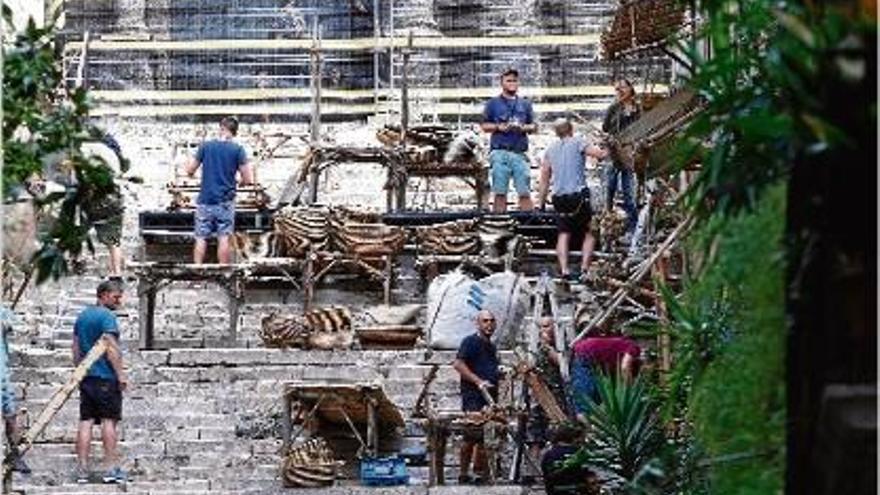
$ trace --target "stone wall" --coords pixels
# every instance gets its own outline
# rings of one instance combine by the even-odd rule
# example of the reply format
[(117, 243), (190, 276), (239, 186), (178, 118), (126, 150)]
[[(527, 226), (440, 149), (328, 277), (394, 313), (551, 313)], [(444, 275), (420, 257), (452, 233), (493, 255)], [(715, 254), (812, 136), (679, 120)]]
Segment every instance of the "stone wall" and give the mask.
[[(104, 35), (123, 35), (175, 40), (311, 38), (314, 20), (318, 19), (325, 39), (370, 38), (374, 33), (374, 2), (362, 0), (332, 4), (303, 0), (299, 1), (263, 0), (259, 2), (192, 0), (170, 3), (166, 0), (102, 0), (98, 2), (67, 0), (64, 39), (79, 39), (87, 29), (95, 39)], [(379, 1), (378, 23), (382, 35), (404, 37), (410, 32), (420, 36), (513, 36), (595, 34), (603, 28), (615, 4), (606, 0), (583, 0), (575, 2), (552, 0), (518, 0), (514, 2), (445, 0), (406, 2)], [(266, 50), (225, 50), (217, 51), (131, 53), (123, 63), (106, 63), (111, 55), (92, 54), (91, 79), (97, 89), (222, 89), (268, 87), (309, 87), (309, 55), (302, 51)], [(561, 87), (609, 83), (608, 74), (622, 69), (600, 61), (595, 43), (572, 47), (496, 48), (444, 48), (414, 53), (411, 86), (452, 88), (495, 87), (500, 69), (513, 65), (521, 71), (524, 85)], [(379, 87), (389, 88), (389, 54), (383, 50), (376, 60), (370, 52), (335, 52), (325, 57), (325, 88), (372, 89), (375, 83), (374, 63), (378, 62)], [(668, 76), (668, 63), (661, 61), (653, 80), (664, 81)], [(400, 52), (395, 56), (394, 87), (401, 86)], [(622, 70), (633, 75), (643, 73), (643, 63), (633, 62)]]

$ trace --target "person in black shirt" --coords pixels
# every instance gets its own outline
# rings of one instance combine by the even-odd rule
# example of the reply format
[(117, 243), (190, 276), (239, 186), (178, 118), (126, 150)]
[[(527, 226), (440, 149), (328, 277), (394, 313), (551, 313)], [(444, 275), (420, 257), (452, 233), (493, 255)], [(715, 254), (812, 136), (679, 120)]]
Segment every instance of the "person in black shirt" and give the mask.
[(595, 473), (583, 466), (563, 467), (564, 462), (578, 451), (577, 441), (582, 437), (581, 432), (575, 425), (563, 423), (551, 429), (552, 445), (542, 458), (541, 465), (547, 495), (590, 495), (599, 493)]
[[(487, 392), (493, 399), (497, 399), (498, 386), (500, 374), (497, 350), (491, 339), (496, 327), (496, 319), (489, 310), (481, 310), (476, 317), (477, 332), (467, 337), (461, 342), (453, 367), (461, 376), (460, 386), (462, 401), (462, 411), (467, 412), (475, 412), (483, 410), (489, 404), (484, 396), (483, 391)], [(486, 475), (487, 469), (485, 452), (481, 430), (465, 434), (460, 453), (460, 469), (459, 482), (463, 484), (473, 481), (469, 474), (472, 459), (474, 473), (480, 476), (475, 481)]]
[[(640, 110), (637, 103), (635, 90), (630, 82), (624, 78), (615, 82), (616, 100), (607, 110), (603, 123), (602, 130), (612, 135), (617, 135), (640, 117)], [(618, 160), (612, 155), (612, 164), (607, 169), (606, 207), (609, 211), (614, 205), (614, 197), (617, 191), (619, 178), (623, 199), (623, 204), (628, 218), (627, 233), (631, 234), (635, 229), (637, 221), (637, 214), (633, 194), (633, 171)]]

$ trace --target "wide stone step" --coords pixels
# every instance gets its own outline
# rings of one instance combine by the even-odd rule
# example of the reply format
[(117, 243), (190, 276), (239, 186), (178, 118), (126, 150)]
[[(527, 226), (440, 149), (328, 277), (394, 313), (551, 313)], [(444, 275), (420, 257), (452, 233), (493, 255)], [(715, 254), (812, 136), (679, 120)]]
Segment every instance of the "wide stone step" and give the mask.
[[(545, 493), (540, 487), (500, 486), (464, 486), (452, 485), (432, 487), (421, 485), (415, 485), (392, 487), (371, 487), (359, 486), (351, 482), (337, 482), (336, 486), (318, 489), (285, 489), (278, 482), (273, 486), (244, 487), (240, 489), (225, 489), (215, 483), (202, 480), (182, 480), (177, 482), (146, 482), (134, 481), (123, 485), (105, 485), (95, 484), (81, 485), (70, 483), (48, 486), (41, 486), (16, 484), (16, 488), (24, 489), (28, 495), (50, 495), (54, 494), (73, 495), (97, 495), (123, 493), (127, 495), (288, 495), (294, 493), (298, 495), (539, 495)], [(203, 481), (209, 483), (210, 488), (204, 489)], [(190, 488), (189, 483), (194, 483)]]

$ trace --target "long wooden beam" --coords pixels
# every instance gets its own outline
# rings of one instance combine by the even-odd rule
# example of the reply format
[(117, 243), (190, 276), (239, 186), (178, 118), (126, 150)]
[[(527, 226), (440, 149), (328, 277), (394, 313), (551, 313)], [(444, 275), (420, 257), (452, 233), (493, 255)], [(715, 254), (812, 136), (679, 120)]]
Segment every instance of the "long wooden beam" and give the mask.
[[(20, 453), (24, 455), (60, 410), (85, 377), (88, 371), (108, 350), (108, 343), (102, 339), (97, 342), (83, 358), (65, 384), (54, 393), (32, 424), (22, 437), (20, 448)], [(8, 466), (4, 466), (4, 476)]]
[(576, 342), (586, 337), (596, 326), (600, 325), (611, 316), (616, 309), (625, 299), (628, 293), (635, 287), (637, 283), (649, 273), (655, 262), (685, 234), (692, 224), (693, 220), (693, 216), (688, 216), (680, 223), (675, 228), (659, 246), (654, 251), (648, 258), (641, 263), (633, 274), (629, 277), (624, 286), (617, 289), (610, 301), (604, 309), (592, 319), (588, 323), (570, 344), (572, 348)]
[[(90, 95), (96, 102), (171, 101), (235, 101), (307, 98), (311, 95), (309, 88), (252, 88), (250, 89), (203, 90), (100, 90), (90, 91)], [(609, 85), (583, 85), (578, 86), (544, 87), (525, 87), (520, 89), (520, 94), (533, 98), (552, 97), (610, 97), (614, 95), (614, 87)], [(498, 87), (482, 87), (480, 88), (409, 88), (411, 98), (449, 99), (488, 98), (499, 92)], [(322, 89), (322, 99), (348, 100), (372, 99), (375, 95), (373, 90)], [(384, 89), (377, 94), (381, 98), (387, 98), (393, 95), (390, 90)], [(668, 91), (667, 85), (655, 85), (654, 91), (664, 93)]]
[[(90, 49), (96, 52), (107, 51), (204, 51), (231, 50), (309, 50), (312, 43), (310, 39), (220, 39), (216, 40), (187, 40), (165, 41), (160, 40), (140, 41), (121, 41), (95, 40), (90, 43)], [(412, 49), (467, 48), (511, 48), (552, 46), (579, 46), (594, 45), (599, 42), (599, 34), (590, 34), (577, 35), (506, 36), (466, 37), (413, 37)], [(339, 39), (322, 40), (321, 49), (328, 51), (371, 51), (375, 49), (404, 48), (407, 43), (406, 37), (371, 37), (367, 38)], [(82, 42), (69, 42), (65, 44), (64, 51), (79, 52), (82, 48)]]
[[(237, 105), (153, 105), (99, 106), (89, 111), (91, 116), (145, 117), (216, 115), (310, 115), (310, 105), (306, 103), (296, 104)], [(607, 109), (607, 102), (574, 102), (570, 103), (549, 103), (537, 105), (535, 110), (540, 113), (599, 112)], [(430, 114), (447, 115), (477, 115), (482, 113), (483, 108), (481, 104), (439, 103), (430, 105)], [(370, 115), (382, 110), (381, 106), (377, 108), (372, 104), (357, 105), (333, 104), (322, 105), (322, 115)]]

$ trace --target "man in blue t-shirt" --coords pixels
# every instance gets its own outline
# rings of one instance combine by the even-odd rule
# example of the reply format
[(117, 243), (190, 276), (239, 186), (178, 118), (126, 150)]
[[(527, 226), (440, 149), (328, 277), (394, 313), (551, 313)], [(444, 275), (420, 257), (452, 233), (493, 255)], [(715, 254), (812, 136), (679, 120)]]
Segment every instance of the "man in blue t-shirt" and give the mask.
[(238, 132), (238, 121), (231, 117), (226, 117), (221, 120), (219, 128), (219, 139), (207, 141), (199, 147), (196, 154), (186, 165), (186, 172), (192, 178), (201, 165), (202, 170), (201, 185), (195, 215), (195, 232), (194, 263), (199, 264), (204, 262), (207, 246), (207, 239), (217, 237), (217, 262), (227, 265), (231, 260), (230, 237), (233, 233), (235, 215), (234, 204), (236, 189), (236, 175), (240, 173), (242, 185), (254, 184), (252, 167), (248, 163), (246, 153), (243, 147), (233, 141)]
[(530, 194), (530, 168), (528, 159), (525, 153), (528, 149), (528, 134), (537, 131), (531, 101), (518, 95), (519, 76), (517, 70), (509, 68), (500, 75), (502, 93), (492, 98), (485, 105), (480, 128), (485, 132), (491, 133), (489, 158), (491, 169), (492, 190), (494, 194), (493, 211), (497, 213), (505, 213), (507, 206), (507, 195), (509, 183), (512, 178), (519, 198), (519, 210), (531, 210), (533, 206)]
[(103, 357), (90, 367), (80, 386), (80, 417), (76, 445), (78, 464), (76, 482), (83, 483), (89, 482), (88, 460), (93, 424), (101, 424), (101, 434), (107, 471), (103, 478), (104, 483), (121, 483), (125, 481), (125, 474), (121, 469), (117, 452), (117, 423), (121, 420), (122, 404), (122, 393), (127, 387), (129, 382), (123, 367), (122, 355), (119, 345), (119, 328), (114, 311), (122, 304), (123, 290), (122, 283), (117, 279), (110, 279), (99, 284), (97, 291), (97, 303), (82, 310), (75, 321), (72, 348), (74, 364), (78, 364), (99, 340), (106, 342), (108, 349)]
[[(497, 349), (491, 339), (496, 327), (496, 319), (489, 310), (481, 310), (476, 317), (477, 332), (462, 340), (453, 367), (461, 376), (460, 386), (462, 401), (462, 411), (467, 412), (477, 412), (489, 405), (483, 394), (484, 391), (496, 400), (500, 375)], [(487, 471), (486, 457), (481, 431), (465, 433), (460, 453), (460, 469), (459, 482), (463, 484), (473, 481), (469, 473), (472, 458), (474, 473), (481, 477), (486, 477)]]

